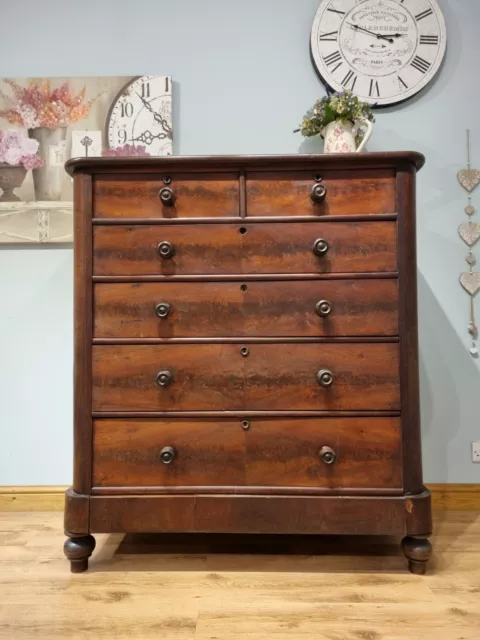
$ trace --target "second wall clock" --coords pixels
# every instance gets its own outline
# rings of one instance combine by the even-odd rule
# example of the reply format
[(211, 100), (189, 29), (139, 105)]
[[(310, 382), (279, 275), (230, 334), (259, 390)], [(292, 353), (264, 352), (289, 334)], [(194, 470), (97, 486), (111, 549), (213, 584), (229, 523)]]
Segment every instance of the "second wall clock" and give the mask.
[(314, 19), (311, 35), (311, 52), (313, 63), (323, 82), (330, 88), (336, 91), (351, 90), (362, 99), (378, 106), (389, 106), (411, 98), (420, 91), (433, 79), (440, 67), (446, 51), (447, 38), (445, 21), (441, 10), (436, 0), (322, 0)]

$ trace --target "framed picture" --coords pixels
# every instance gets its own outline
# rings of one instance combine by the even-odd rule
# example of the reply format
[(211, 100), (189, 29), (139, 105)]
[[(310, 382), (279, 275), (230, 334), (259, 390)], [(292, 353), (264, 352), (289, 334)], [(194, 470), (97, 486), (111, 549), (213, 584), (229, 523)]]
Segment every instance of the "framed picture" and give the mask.
[(63, 167), (67, 159), (78, 156), (156, 156), (171, 155), (173, 150), (172, 101), (172, 81), (170, 76), (148, 76), (126, 77), (39, 78), (31, 79), (5, 78), (0, 81), (0, 243), (59, 242), (71, 242), (73, 238), (73, 184)]

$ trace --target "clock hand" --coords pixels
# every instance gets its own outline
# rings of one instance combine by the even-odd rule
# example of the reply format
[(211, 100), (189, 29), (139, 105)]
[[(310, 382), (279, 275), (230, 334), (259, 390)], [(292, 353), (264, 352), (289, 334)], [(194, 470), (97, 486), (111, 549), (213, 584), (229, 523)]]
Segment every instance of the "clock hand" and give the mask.
[(149, 102), (145, 99), (138, 93), (137, 94), (141, 100), (144, 105), (153, 115), (156, 122), (161, 125), (164, 130), (168, 133), (170, 129), (167, 120), (165, 119), (153, 109)]
[(369, 30), (363, 28), (358, 25), (356, 25), (352, 23), (346, 23), (350, 26), (356, 30), (359, 30), (369, 34), (370, 35), (378, 39), (382, 39), (386, 40), (391, 43), (395, 42), (392, 38), (379, 34), (377, 34)]
[(136, 141), (141, 142), (149, 146), (152, 142), (156, 139), (162, 140), (168, 138), (168, 133), (163, 132), (153, 135), (149, 130), (145, 130), (147, 131), (143, 132), (136, 137), (131, 139), (133, 143)]

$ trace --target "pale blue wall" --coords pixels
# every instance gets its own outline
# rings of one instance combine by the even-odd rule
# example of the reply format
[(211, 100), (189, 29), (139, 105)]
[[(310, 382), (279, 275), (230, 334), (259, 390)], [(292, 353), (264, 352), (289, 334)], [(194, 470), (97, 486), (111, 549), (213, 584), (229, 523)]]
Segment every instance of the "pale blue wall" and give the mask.
[[(323, 91), (310, 63), (308, 45), (310, 27), (319, 0), (18, 0), (0, 0), (0, 77), (171, 74), (174, 79), (176, 154), (290, 153), (313, 148), (291, 132), (303, 113)], [(480, 394), (479, 363), (468, 355), (466, 333), (468, 302), (457, 281), (463, 268), (465, 251), (455, 229), (464, 219), (465, 200), (454, 175), (465, 163), (464, 129), (473, 129), (473, 159), (480, 167), (479, 85), (478, 81), (480, 0), (440, 0), (448, 24), (449, 46), (446, 63), (433, 87), (420, 97), (379, 115), (370, 150), (416, 149), (427, 155), (427, 164), (419, 177), (418, 224), (422, 402), (425, 480), (432, 482), (480, 482), (480, 466), (470, 462), (470, 440), (480, 439), (477, 407)], [(0, 384), (1, 406), (0, 484), (68, 484), (71, 476), (72, 370), (72, 257), (70, 248), (44, 248), (0, 250)], [(480, 205), (480, 189), (474, 200)]]

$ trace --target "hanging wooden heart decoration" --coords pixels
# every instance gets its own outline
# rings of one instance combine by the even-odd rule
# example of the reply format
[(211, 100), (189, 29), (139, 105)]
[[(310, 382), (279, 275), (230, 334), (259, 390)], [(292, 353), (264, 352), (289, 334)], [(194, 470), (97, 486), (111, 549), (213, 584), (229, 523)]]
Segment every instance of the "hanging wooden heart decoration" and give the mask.
[(459, 171), (457, 175), (459, 182), (464, 189), (470, 193), (480, 184), (480, 170), (474, 169), (464, 169)]
[(463, 223), (459, 226), (458, 231), (460, 236), (465, 243), (470, 247), (476, 243), (480, 237), (480, 224)]
[(480, 272), (465, 272), (460, 275), (460, 282), (463, 287), (469, 295), (473, 296), (477, 293), (480, 288)]

